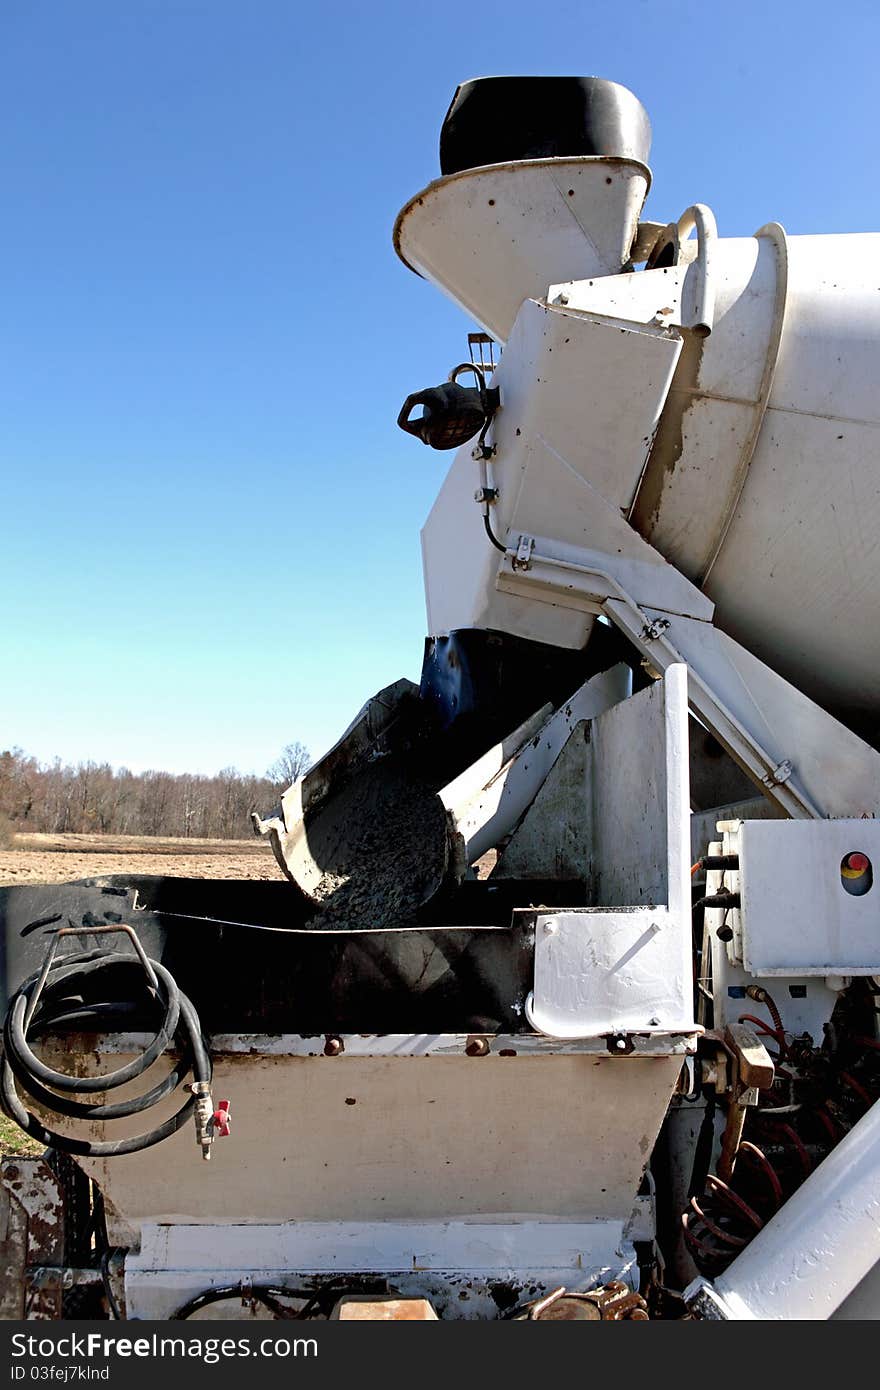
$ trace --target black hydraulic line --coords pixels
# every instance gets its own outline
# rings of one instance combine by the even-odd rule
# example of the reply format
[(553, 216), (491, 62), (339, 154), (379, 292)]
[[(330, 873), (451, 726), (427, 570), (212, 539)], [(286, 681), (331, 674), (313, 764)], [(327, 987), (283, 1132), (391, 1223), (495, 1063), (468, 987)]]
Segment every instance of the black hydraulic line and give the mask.
[(696, 911), (699, 907), (718, 909), (740, 908), (740, 894), (726, 889), (721, 889), (714, 893), (703, 897), (693, 903), (692, 911)]
[[(261, 1303), (278, 1319), (299, 1320), (307, 1318), (320, 1305), (322, 1294), (326, 1291), (287, 1289), (272, 1285), (244, 1285), (240, 1284), (219, 1286), (206, 1290), (195, 1296), (169, 1316), (169, 1320), (187, 1320), (200, 1310), (212, 1304), (232, 1298), (252, 1299)], [(302, 1309), (294, 1310), (286, 1308), (278, 1301), (282, 1298), (303, 1300), (306, 1304)]]
[[(109, 1157), (140, 1151), (161, 1141), (180, 1129), (195, 1106), (196, 1096), (191, 1093), (174, 1116), (144, 1134), (121, 1140), (89, 1141), (50, 1131), (21, 1101), (15, 1081), (48, 1112), (89, 1121), (111, 1120), (147, 1111), (175, 1090), (190, 1071), (196, 1083), (211, 1083), (212, 1066), (196, 1011), (167, 970), (159, 962), (136, 959), (99, 949), (61, 957), (27, 980), (12, 997), (3, 1027), (3, 1055), (0, 1067), (0, 1107), (33, 1139), (61, 1151), (84, 1156)], [(106, 1029), (108, 1019), (117, 1021), (132, 1010), (132, 992), (160, 1011), (160, 1023), (153, 1038), (141, 1057), (109, 1074), (80, 1078), (52, 1069), (35, 1055), (28, 1041), (60, 1027), (76, 1026), (78, 1032)], [(139, 1097), (100, 1106), (74, 1097), (109, 1091), (138, 1077), (159, 1058), (176, 1038), (182, 1055), (170, 1074)], [(155, 989), (141, 966), (150, 967)]]
[[(35, 976), (24, 984), (12, 1000), (7, 1018), (7, 1028), (12, 1040), (15, 1055), (21, 1060), (29, 1075), (58, 1090), (69, 1092), (89, 1092), (106, 1091), (136, 1078), (166, 1051), (176, 1032), (180, 1015), (180, 993), (174, 979), (164, 967), (153, 964), (154, 969), (165, 996), (165, 1013), (161, 1026), (143, 1054), (116, 1071), (90, 1077), (80, 1077), (54, 1070), (41, 1061), (29, 1047), (26, 1038), (26, 1016), (40, 976)], [(51, 995), (66, 1002), (79, 998), (82, 990), (92, 982), (89, 977), (99, 970), (122, 970), (136, 975), (138, 985), (144, 982), (138, 960), (100, 949), (61, 958), (57, 967), (51, 972), (42, 996), (45, 1001)], [(77, 1012), (84, 1032), (93, 1014), (92, 1006), (87, 1004)], [(38, 1005), (30, 1024), (32, 1029), (38, 1022), (47, 1027), (46, 1011)], [(55, 1026), (56, 1018), (51, 1012), (48, 1026)], [(100, 1013), (112, 1012), (112, 1007), (100, 1009)]]
[(506, 547), (495, 535), (492, 530), (488, 506), (487, 506), (483, 514), (484, 528), (489, 539), (495, 548), (506, 554)]

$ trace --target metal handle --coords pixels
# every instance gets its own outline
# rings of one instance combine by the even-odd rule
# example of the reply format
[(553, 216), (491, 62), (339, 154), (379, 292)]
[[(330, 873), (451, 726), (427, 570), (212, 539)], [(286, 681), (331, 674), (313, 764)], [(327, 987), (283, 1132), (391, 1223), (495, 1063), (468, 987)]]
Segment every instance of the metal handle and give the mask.
[(697, 234), (697, 253), (696, 264), (699, 276), (695, 317), (690, 326), (693, 331), (702, 336), (710, 335), (714, 326), (715, 306), (715, 289), (712, 277), (714, 248), (717, 241), (717, 225), (714, 215), (706, 205), (694, 204), (685, 211), (678, 220), (676, 227), (680, 243), (684, 241), (690, 231), (695, 229)]
[(410, 420), (409, 416), (413, 408), (418, 405), (424, 405), (427, 392), (423, 390), (409, 395), (404, 402), (396, 422), (400, 428), (414, 436), (422, 439), (421, 431), (423, 422), (426, 417), (422, 417), (414, 421)]
[(29, 1002), (24, 1022), (24, 1030), (27, 1031), (35, 1012), (49, 974), (55, 959), (61, 938), (74, 935), (122, 933), (127, 935), (132, 943), (152, 989), (158, 994), (159, 990), (159, 982), (133, 928), (129, 924), (112, 923), (78, 928), (73, 926), (57, 929), (53, 934), (53, 939), (45, 957), (36, 986)]

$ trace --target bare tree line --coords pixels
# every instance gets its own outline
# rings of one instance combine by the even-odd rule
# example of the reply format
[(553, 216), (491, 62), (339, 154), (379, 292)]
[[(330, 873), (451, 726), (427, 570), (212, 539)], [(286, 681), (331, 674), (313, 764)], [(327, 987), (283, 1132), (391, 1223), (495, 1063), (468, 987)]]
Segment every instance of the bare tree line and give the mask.
[(249, 814), (254, 808), (264, 814), (273, 808), (281, 791), (307, 769), (310, 755), (301, 743), (288, 745), (263, 776), (242, 773), (230, 766), (211, 776), (150, 771), (136, 774), (127, 769), (91, 762), (64, 765), (59, 759), (44, 764), (17, 748), (0, 753), (0, 820), (13, 832), (90, 833), (232, 839), (246, 836), (250, 830)]

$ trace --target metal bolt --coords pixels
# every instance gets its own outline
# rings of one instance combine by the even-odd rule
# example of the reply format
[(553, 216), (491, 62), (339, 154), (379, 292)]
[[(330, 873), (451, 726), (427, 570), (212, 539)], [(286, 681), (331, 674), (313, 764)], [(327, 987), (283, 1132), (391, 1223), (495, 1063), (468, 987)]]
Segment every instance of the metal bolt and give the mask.
[(544, 932), (549, 935), (556, 934), (559, 930), (557, 922), (551, 920), (544, 923)]
[(489, 1041), (484, 1037), (469, 1037), (466, 1044), (465, 1051), (467, 1056), (486, 1056), (489, 1052)]
[(328, 1035), (325, 1039), (324, 1050), (324, 1055), (330, 1057), (340, 1055), (344, 1050), (344, 1044), (342, 1038), (338, 1036)]
[(659, 1026), (661, 1021), (658, 1016), (654, 1016), (650, 1018), (649, 1022), (651, 1026)]
[(625, 1038), (617, 1038), (614, 1045), (616, 1050), (621, 1051), (626, 1051), (627, 1045)]

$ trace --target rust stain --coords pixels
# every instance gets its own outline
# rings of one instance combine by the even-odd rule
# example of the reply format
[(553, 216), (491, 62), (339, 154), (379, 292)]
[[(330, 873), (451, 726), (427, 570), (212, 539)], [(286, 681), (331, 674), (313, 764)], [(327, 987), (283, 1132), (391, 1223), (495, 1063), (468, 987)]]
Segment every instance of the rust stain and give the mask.
[(631, 524), (646, 540), (650, 540), (657, 525), (667, 479), (673, 474), (683, 451), (684, 424), (688, 412), (698, 398), (699, 377), (705, 340), (695, 335), (686, 335), (666, 403), (649, 449), (645, 470), (631, 514)]

